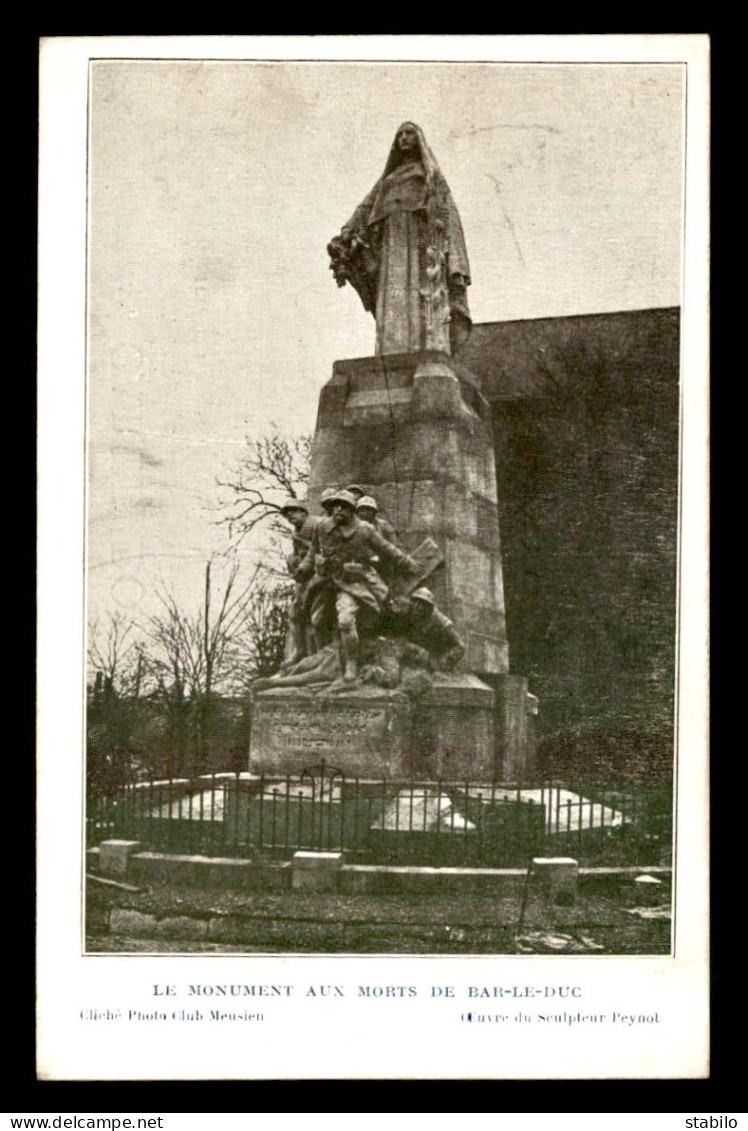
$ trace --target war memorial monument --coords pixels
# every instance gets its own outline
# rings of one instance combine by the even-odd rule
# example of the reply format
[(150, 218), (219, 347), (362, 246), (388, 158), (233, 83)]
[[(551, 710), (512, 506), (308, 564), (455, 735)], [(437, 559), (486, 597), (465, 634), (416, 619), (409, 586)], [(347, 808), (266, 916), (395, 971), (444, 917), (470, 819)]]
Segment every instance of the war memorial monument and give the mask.
[[(639, 309), (533, 317), (482, 323), (473, 295), (469, 248), (477, 258), (480, 225), (464, 231), (457, 203), (420, 126), (406, 120), (348, 198), (341, 164), (330, 165), (336, 203), (309, 233), (315, 311), (326, 290), (343, 347), (326, 346), (320, 372), (314, 328), (300, 303), (294, 341), (309, 336), (318, 412), (310, 449), (303, 436), (303, 467), (266, 485), (258, 462), (258, 521), (286, 544), (266, 543), (250, 581), (229, 651), (228, 677), (207, 686), (184, 676), (181, 635), (173, 653), (163, 643), (163, 628), (192, 631), (201, 663), (220, 602), (210, 603), (210, 568), (197, 618), (150, 618), (139, 635), (134, 687), (108, 688), (100, 670), (89, 692), (86, 837), (88, 939), (93, 951), (129, 946), (159, 954), (178, 940), (189, 953), (240, 947), (251, 953), (664, 954), (671, 948), (672, 795), (679, 423), (679, 308)], [(284, 288), (269, 300), (267, 328), (242, 358), (240, 380), (268, 359), (289, 298)], [(261, 658), (247, 643), (267, 608), (272, 612)], [(488, 288), (498, 236), (493, 233), (476, 286)], [(195, 405), (214, 404), (221, 428), (227, 408), (202, 384)], [(230, 285), (243, 336), (246, 289)], [(348, 318), (371, 327), (371, 346), (349, 333)], [(231, 261), (236, 260), (232, 224), (226, 223)], [(224, 482), (240, 497), (249, 480)], [(238, 541), (225, 558), (239, 570)], [(287, 256), (308, 254), (293, 238)], [(270, 390), (280, 386), (276, 354)]]
[(458, 359), (472, 327), (466, 293), (471, 281), (465, 237), (451, 192), (420, 128), (408, 121), (398, 129), (381, 177), (327, 248), (337, 286), (352, 285), (377, 326), (375, 348), (371, 357), (337, 360), (319, 399), (307, 500), (290, 500), (285, 510), (294, 523), (294, 548), (287, 565), (296, 585), (285, 662), (274, 676), (254, 683), (249, 770), (254, 775), (298, 774), (323, 761), (345, 776), (393, 780), (498, 782), (527, 779), (533, 767), (532, 717), (538, 708), (523, 675), (511, 672), (507, 639), (494, 450), (490, 407), (475, 376)]

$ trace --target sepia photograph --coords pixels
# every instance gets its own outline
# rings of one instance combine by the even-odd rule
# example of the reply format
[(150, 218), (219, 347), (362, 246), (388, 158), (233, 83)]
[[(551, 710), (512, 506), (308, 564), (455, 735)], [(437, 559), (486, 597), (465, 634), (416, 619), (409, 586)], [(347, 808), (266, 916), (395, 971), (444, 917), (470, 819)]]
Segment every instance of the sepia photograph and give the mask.
[[(459, 38), (122, 39), (48, 40), (42, 44), (40, 236), (40, 980), (54, 935), (75, 969), (63, 1008), (41, 994), (40, 1067), (49, 1078), (125, 1078), (173, 1030), (175, 1041), (145, 1076), (200, 1077), (212, 1054), (179, 1060), (179, 1043), (200, 1031), (200, 1048), (237, 1034), (269, 1048), (244, 1069), (226, 1062), (226, 1077), (297, 1075), (297, 1062), (278, 1055), (290, 1018), (327, 1032), (332, 1010), (400, 1046), (391, 1028), (459, 1026), (458, 1076), (605, 1075), (612, 1056), (624, 1075), (706, 1074), (705, 568), (707, 41), (700, 37)], [(378, 1042), (381, 1063), (345, 1056), (337, 1069), (311, 1055), (311, 1075), (444, 1075), (444, 1053), (392, 1064)], [(487, 1054), (487, 1025), (516, 1047), (502, 1068)], [(80, 1059), (63, 1052), (67, 1024), (83, 1032)], [(56, 884), (78, 897), (56, 918)], [(111, 1040), (123, 1061), (100, 1068)]]

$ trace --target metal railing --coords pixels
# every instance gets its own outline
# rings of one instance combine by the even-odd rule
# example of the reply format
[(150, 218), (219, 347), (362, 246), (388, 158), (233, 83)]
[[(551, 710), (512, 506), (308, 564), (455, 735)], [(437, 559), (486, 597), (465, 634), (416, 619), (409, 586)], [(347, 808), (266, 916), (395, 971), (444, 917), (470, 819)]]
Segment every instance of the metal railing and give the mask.
[(347, 777), (339, 770), (323, 762), (295, 776), (263, 777), (234, 773), (136, 783), (88, 800), (87, 837), (89, 847), (111, 838), (136, 839), (149, 849), (180, 853), (273, 859), (287, 857), (297, 850), (340, 851), (356, 862), (498, 867), (524, 866), (531, 855), (572, 855), (582, 863), (657, 863), (670, 846), (672, 819), (671, 790), (661, 787), (629, 787), (625, 792), (554, 784), (535, 787), (470, 782), (373, 780)]

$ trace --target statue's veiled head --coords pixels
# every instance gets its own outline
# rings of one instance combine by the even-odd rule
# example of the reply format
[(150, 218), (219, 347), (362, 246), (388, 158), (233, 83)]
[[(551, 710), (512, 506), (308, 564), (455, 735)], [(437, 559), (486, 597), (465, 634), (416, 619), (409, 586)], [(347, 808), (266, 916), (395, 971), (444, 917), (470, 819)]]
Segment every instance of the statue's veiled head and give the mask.
[(427, 149), (423, 132), (418, 125), (410, 121), (404, 121), (397, 129), (389, 154), (385, 172), (389, 172), (401, 164), (413, 161), (424, 161), (425, 155)]
[(419, 149), (420, 136), (421, 132), (417, 126), (412, 122), (406, 121), (400, 125), (397, 131), (395, 139), (395, 144), (402, 154), (409, 154)]

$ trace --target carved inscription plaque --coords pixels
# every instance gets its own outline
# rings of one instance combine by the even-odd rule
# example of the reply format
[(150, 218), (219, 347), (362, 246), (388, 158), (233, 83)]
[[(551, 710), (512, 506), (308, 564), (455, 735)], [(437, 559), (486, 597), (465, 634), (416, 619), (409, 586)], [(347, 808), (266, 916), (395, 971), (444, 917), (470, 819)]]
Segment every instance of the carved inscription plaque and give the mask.
[(385, 700), (375, 703), (329, 700), (310, 703), (308, 698), (295, 701), (290, 696), (274, 700), (266, 694), (257, 698), (254, 703), (250, 763), (250, 771), (269, 773), (289, 773), (325, 761), (351, 774), (386, 774), (404, 771), (410, 747), (410, 708), (407, 703)]
[(302, 750), (313, 755), (325, 756), (357, 749), (362, 739), (385, 735), (387, 727), (387, 711), (380, 709), (365, 709), (339, 706), (325, 711), (302, 709), (291, 712), (285, 707), (264, 707), (263, 712), (264, 723), (273, 728), (274, 743), (284, 750)]

